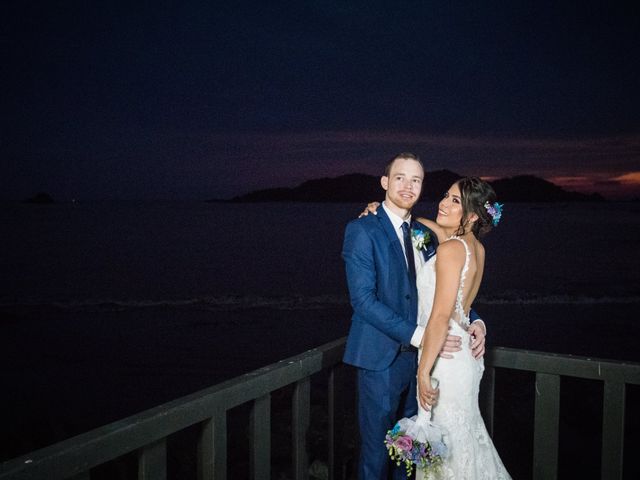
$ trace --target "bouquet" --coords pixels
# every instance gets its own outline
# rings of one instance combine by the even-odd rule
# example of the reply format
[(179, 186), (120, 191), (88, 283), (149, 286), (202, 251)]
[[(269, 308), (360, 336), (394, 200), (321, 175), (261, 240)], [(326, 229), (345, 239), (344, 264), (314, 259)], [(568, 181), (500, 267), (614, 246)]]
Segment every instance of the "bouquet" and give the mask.
[(437, 470), (447, 455), (448, 450), (443, 440), (443, 430), (438, 426), (432, 423), (429, 416), (415, 417), (400, 419), (393, 428), (387, 432), (385, 443), (391, 459), (398, 465), (404, 463), (408, 477), (412, 474), (414, 467), (422, 470), (426, 474)]

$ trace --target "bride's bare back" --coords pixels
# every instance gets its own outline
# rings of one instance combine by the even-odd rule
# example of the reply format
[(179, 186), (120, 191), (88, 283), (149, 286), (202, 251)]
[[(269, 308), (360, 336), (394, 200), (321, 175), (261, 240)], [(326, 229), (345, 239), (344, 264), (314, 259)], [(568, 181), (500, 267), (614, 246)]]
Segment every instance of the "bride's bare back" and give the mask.
[[(484, 268), (485, 252), (483, 245), (471, 234), (467, 234), (459, 237), (465, 241), (469, 249), (469, 259), (462, 292), (462, 296), (463, 300), (462, 304), (465, 316), (468, 317), (470, 310), (479, 290), (482, 280)], [(464, 255), (467, 253), (463, 251), (462, 254)]]
[[(459, 237), (465, 241), (469, 248), (470, 252), (470, 256), (463, 291), (463, 307), (465, 316), (468, 317), (471, 306), (478, 293), (482, 279), (484, 269), (485, 253), (483, 245), (475, 237), (471, 232), (469, 232)], [(427, 219), (423, 217), (418, 217), (417, 221), (425, 225), (436, 235), (441, 246), (451, 241), (451, 237), (447, 236), (443, 228), (438, 225), (435, 221)], [(457, 247), (452, 244), (453, 256), (455, 261), (451, 262), (451, 268), (460, 269), (465, 263), (466, 252), (464, 248), (461, 244)], [(453, 240), (454, 244), (460, 243)]]

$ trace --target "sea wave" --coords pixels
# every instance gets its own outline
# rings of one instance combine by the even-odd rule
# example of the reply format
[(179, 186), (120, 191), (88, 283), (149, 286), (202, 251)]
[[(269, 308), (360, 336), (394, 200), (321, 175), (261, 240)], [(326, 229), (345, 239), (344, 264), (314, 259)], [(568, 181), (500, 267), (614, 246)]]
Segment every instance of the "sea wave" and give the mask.
[[(228, 311), (259, 308), (269, 308), (279, 310), (299, 310), (322, 309), (349, 305), (348, 295), (332, 294), (312, 296), (295, 295), (285, 296), (234, 295), (207, 296), (179, 299), (86, 299), (62, 301), (29, 301), (17, 303), (0, 300), (0, 308), (7, 310), (27, 308), (52, 309), (70, 311), (125, 311), (139, 309), (166, 308), (181, 309), (193, 309), (215, 311)], [(535, 294), (519, 292), (510, 292), (494, 295), (479, 295), (475, 304), (494, 305), (515, 305), (522, 304), (543, 305), (566, 304), (584, 305), (599, 304), (640, 304), (640, 295), (624, 295), (620, 296), (572, 294)]]
[(518, 295), (496, 296), (478, 296), (475, 302), (490, 305), (529, 304), (550, 305), (561, 304), (589, 305), (594, 304), (633, 304), (640, 303), (640, 296), (636, 295), (622, 296), (600, 295), (582, 295), (560, 294), (539, 295), (523, 294)]
[(0, 308), (23, 307), (35, 307), (77, 311), (117, 311), (137, 309), (159, 308), (194, 309), (229, 311), (238, 309), (269, 308), (284, 310), (312, 309), (325, 308), (336, 305), (343, 305), (349, 302), (346, 296), (338, 295), (297, 296), (220, 295), (222, 296), (209, 296), (179, 299), (89, 299), (47, 302), (37, 301), (30, 301), (18, 303), (12, 303), (0, 301)]

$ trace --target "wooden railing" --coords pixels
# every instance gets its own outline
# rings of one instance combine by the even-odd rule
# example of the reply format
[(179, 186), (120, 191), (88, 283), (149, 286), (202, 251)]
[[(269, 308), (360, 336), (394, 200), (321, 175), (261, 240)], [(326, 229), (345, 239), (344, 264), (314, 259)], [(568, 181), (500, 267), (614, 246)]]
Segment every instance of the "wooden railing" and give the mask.
[[(36, 479), (49, 480), (90, 480), (92, 469), (132, 452), (137, 452), (137, 479), (142, 480), (163, 480), (167, 478), (167, 437), (190, 426), (198, 425), (197, 470), (199, 480), (227, 480), (227, 412), (237, 406), (250, 403), (250, 478), (268, 480), (271, 475), (271, 396), (274, 391), (292, 385), (292, 476), (296, 479), (308, 479), (307, 432), (310, 424), (311, 376), (320, 372), (327, 373), (326, 380), (328, 427), (327, 461), (330, 479), (343, 478), (344, 470), (340, 457), (341, 423), (337, 399), (339, 391), (336, 373), (342, 366), (341, 360), (345, 342), (342, 338), (296, 356), (127, 418), (1, 464), (0, 480)], [(603, 479), (622, 479), (625, 402), (626, 384), (640, 384), (640, 365), (495, 347), (487, 353), (482, 403), (484, 417), (489, 431), (493, 431), (494, 415), (495, 368), (531, 371), (536, 374), (533, 467), (533, 479), (547, 480), (557, 478), (560, 375), (604, 381), (603, 439), (601, 475)], [(355, 408), (349, 414), (355, 415)]]
[(624, 438), (626, 385), (631, 384), (640, 385), (640, 364), (595, 359), (550, 353), (533, 352), (508, 348), (499, 347), (490, 350), (486, 355), (485, 364), (487, 368), (483, 377), (482, 402), (483, 417), (490, 433), (493, 429), (495, 410), (493, 405), (495, 386), (495, 368), (499, 368), (535, 372), (535, 404), (533, 458), (533, 480), (553, 480), (557, 478), (558, 467), (560, 404), (560, 376), (604, 381), (604, 389), (601, 462), (601, 478), (604, 480), (623, 479), (623, 444)]

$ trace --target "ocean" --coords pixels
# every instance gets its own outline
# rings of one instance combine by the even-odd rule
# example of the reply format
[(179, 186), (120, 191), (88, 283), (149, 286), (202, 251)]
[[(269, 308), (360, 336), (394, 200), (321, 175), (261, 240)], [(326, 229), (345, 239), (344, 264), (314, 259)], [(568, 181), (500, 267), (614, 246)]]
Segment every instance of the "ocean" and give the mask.
[[(159, 306), (183, 308), (192, 304), (211, 309), (258, 306), (285, 306), (293, 302), (309, 303), (313, 308), (323, 304), (344, 303), (347, 294), (340, 251), (345, 224), (363, 208), (360, 204), (273, 204), (181, 203), (104, 203), (45, 205), (1, 205), (0, 210), (3, 276), (0, 281), (0, 306), (4, 309), (29, 306), (48, 306), (72, 310), (87, 308), (117, 308), (123, 311)], [(576, 304), (633, 303), (639, 300), (640, 271), (640, 203), (570, 203), (566, 204), (507, 204), (502, 224), (485, 238), (487, 257), (485, 279), (478, 301), (484, 303)], [(418, 204), (417, 214), (434, 215), (436, 204)]]
[[(186, 202), (101, 202), (47, 205), (1, 204), (0, 376), (8, 392), (2, 412), (3, 436), (0, 460), (4, 460), (260, 367), (347, 334), (350, 314), (341, 250), (344, 226), (362, 210), (363, 204), (268, 203), (246, 204)], [(597, 203), (507, 204), (500, 224), (484, 241), (487, 253), (484, 282), (475, 305), (490, 329), (487, 344), (640, 362), (640, 328), (635, 318), (640, 306), (640, 203)], [(436, 204), (423, 202), (414, 209), (418, 215), (434, 216)]]

